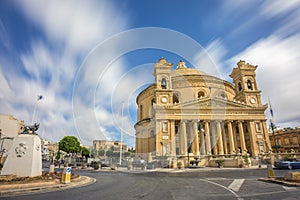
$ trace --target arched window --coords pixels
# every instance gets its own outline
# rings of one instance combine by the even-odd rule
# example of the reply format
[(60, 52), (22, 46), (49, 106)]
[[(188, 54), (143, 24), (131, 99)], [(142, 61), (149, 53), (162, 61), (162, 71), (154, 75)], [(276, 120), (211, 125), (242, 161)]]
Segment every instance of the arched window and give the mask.
[(179, 99), (177, 94), (173, 94), (173, 105), (175, 103), (179, 103)]
[(150, 137), (154, 137), (155, 135), (154, 130), (151, 130), (150, 135)]
[(155, 102), (155, 101), (154, 97), (151, 101), (151, 105), (153, 106)]
[(247, 80), (247, 87), (249, 90), (253, 90), (253, 88), (252, 84), (250, 80)]
[(143, 106), (141, 104), (139, 110), (140, 114), (139, 116), (141, 121), (143, 118)]
[(150, 115), (152, 117), (154, 117), (155, 113), (155, 111), (153, 107), (155, 102), (155, 99), (152, 99), (151, 102)]
[(239, 81), (238, 86), (238, 90), (241, 91), (242, 91), (243, 88), (242, 87), (241, 83)]
[(161, 88), (163, 89), (167, 89), (167, 82), (165, 78), (162, 78), (161, 83)]
[(162, 131), (164, 132), (168, 132), (168, 122), (163, 122), (162, 127)]
[(222, 92), (220, 95), (222, 98), (226, 98), (226, 94)]
[(198, 98), (205, 97), (205, 93), (203, 91), (199, 91), (201, 92), (198, 92)]

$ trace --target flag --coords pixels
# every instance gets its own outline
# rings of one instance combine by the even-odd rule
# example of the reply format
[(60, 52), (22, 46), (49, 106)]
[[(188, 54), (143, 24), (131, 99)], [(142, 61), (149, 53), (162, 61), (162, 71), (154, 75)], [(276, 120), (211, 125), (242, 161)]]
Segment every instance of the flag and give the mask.
[(273, 111), (271, 105), (270, 106), (270, 113), (273, 119)]
[(273, 111), (269, 97), (268, 96), (269, 105), (270, 113), (273, 120)]
[(42, 95), (38, 95), (37, 98), (38, 101), (42, 99), (44, 97)]

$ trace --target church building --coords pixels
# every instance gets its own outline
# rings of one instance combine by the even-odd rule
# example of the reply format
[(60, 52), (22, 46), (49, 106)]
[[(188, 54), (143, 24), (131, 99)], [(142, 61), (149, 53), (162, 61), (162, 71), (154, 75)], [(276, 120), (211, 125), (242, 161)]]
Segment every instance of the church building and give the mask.
[(255, 71), (258, 67), (240, 60), (229, 76), (233, 79), (233, 84), (229, 82), (205, 73), (194, 68), (188, 68), (183, 60), (178, 63), (176, 69), (172, 70), (173, 64), (167, 62), (166, 58), (161, 58), (158, 62), (154, 64), (154, 72), (155, 82), (139, 93), (136, 100), (138, 107), (138, 120), (135, 125), (136, 135), (136, 152), (138, 156), (146, 160), (154, 156), (161, 156), (186, 158), (187, 156), (195, 158), (204, 158), (208, 156), (217, 156), (229, 157), (232, 155), (248, 155), (253, 158), (257, 158), (261, 154), (267, 153), (271, 151), (271, 147), (266, 124), (266, 118), (264, 113), (268, 106), (261, 103), (261, 93), (257, 84)]

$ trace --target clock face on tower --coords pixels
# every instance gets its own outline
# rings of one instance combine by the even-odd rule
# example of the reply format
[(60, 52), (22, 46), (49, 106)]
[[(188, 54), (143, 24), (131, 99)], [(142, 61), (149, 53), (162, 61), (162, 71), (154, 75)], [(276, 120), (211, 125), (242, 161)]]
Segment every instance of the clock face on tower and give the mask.
[(166, 103), (167, 102), (167, 98), (166, 97), (162, 97), (161, 100), (162, 103)]
[(250, 101), (252, 104), (256, 103), (256, 101), (255, 97), (251, 97), (250, 100)]

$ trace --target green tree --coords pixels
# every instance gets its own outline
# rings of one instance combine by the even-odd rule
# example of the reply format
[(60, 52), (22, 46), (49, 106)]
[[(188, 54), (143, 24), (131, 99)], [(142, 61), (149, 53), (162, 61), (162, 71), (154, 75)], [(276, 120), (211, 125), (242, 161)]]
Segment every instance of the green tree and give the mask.
[(114, 152), (112, 150), (108, 150), (106, 153), (107, 158), (108, 157), (112, 157)]
[(61, 154), (59, 150), (56, 154), (56, 155), (55, 159), (58, 160), (60, 160)]
[(91, 151), (91, 157), (95, 158), (97, 155), (97, 150), (93, 149)]
[(105, 154), (105, 150), (101, 149), (98, 151), (99, 156), (104, 156)]
[(90, 154), (89, 150), (85, 147), (81, 147), (81, 152), (82, 156), (89, 157), (90, 155)]
[(78, 140), (75, 136), (65, 136), (61, 141), (60, 139), (59, 146), (59, 150), (66, 151), (64, 152), (71, 153), (76, 153), (80, 152), (81, 149), (80, 144)]

